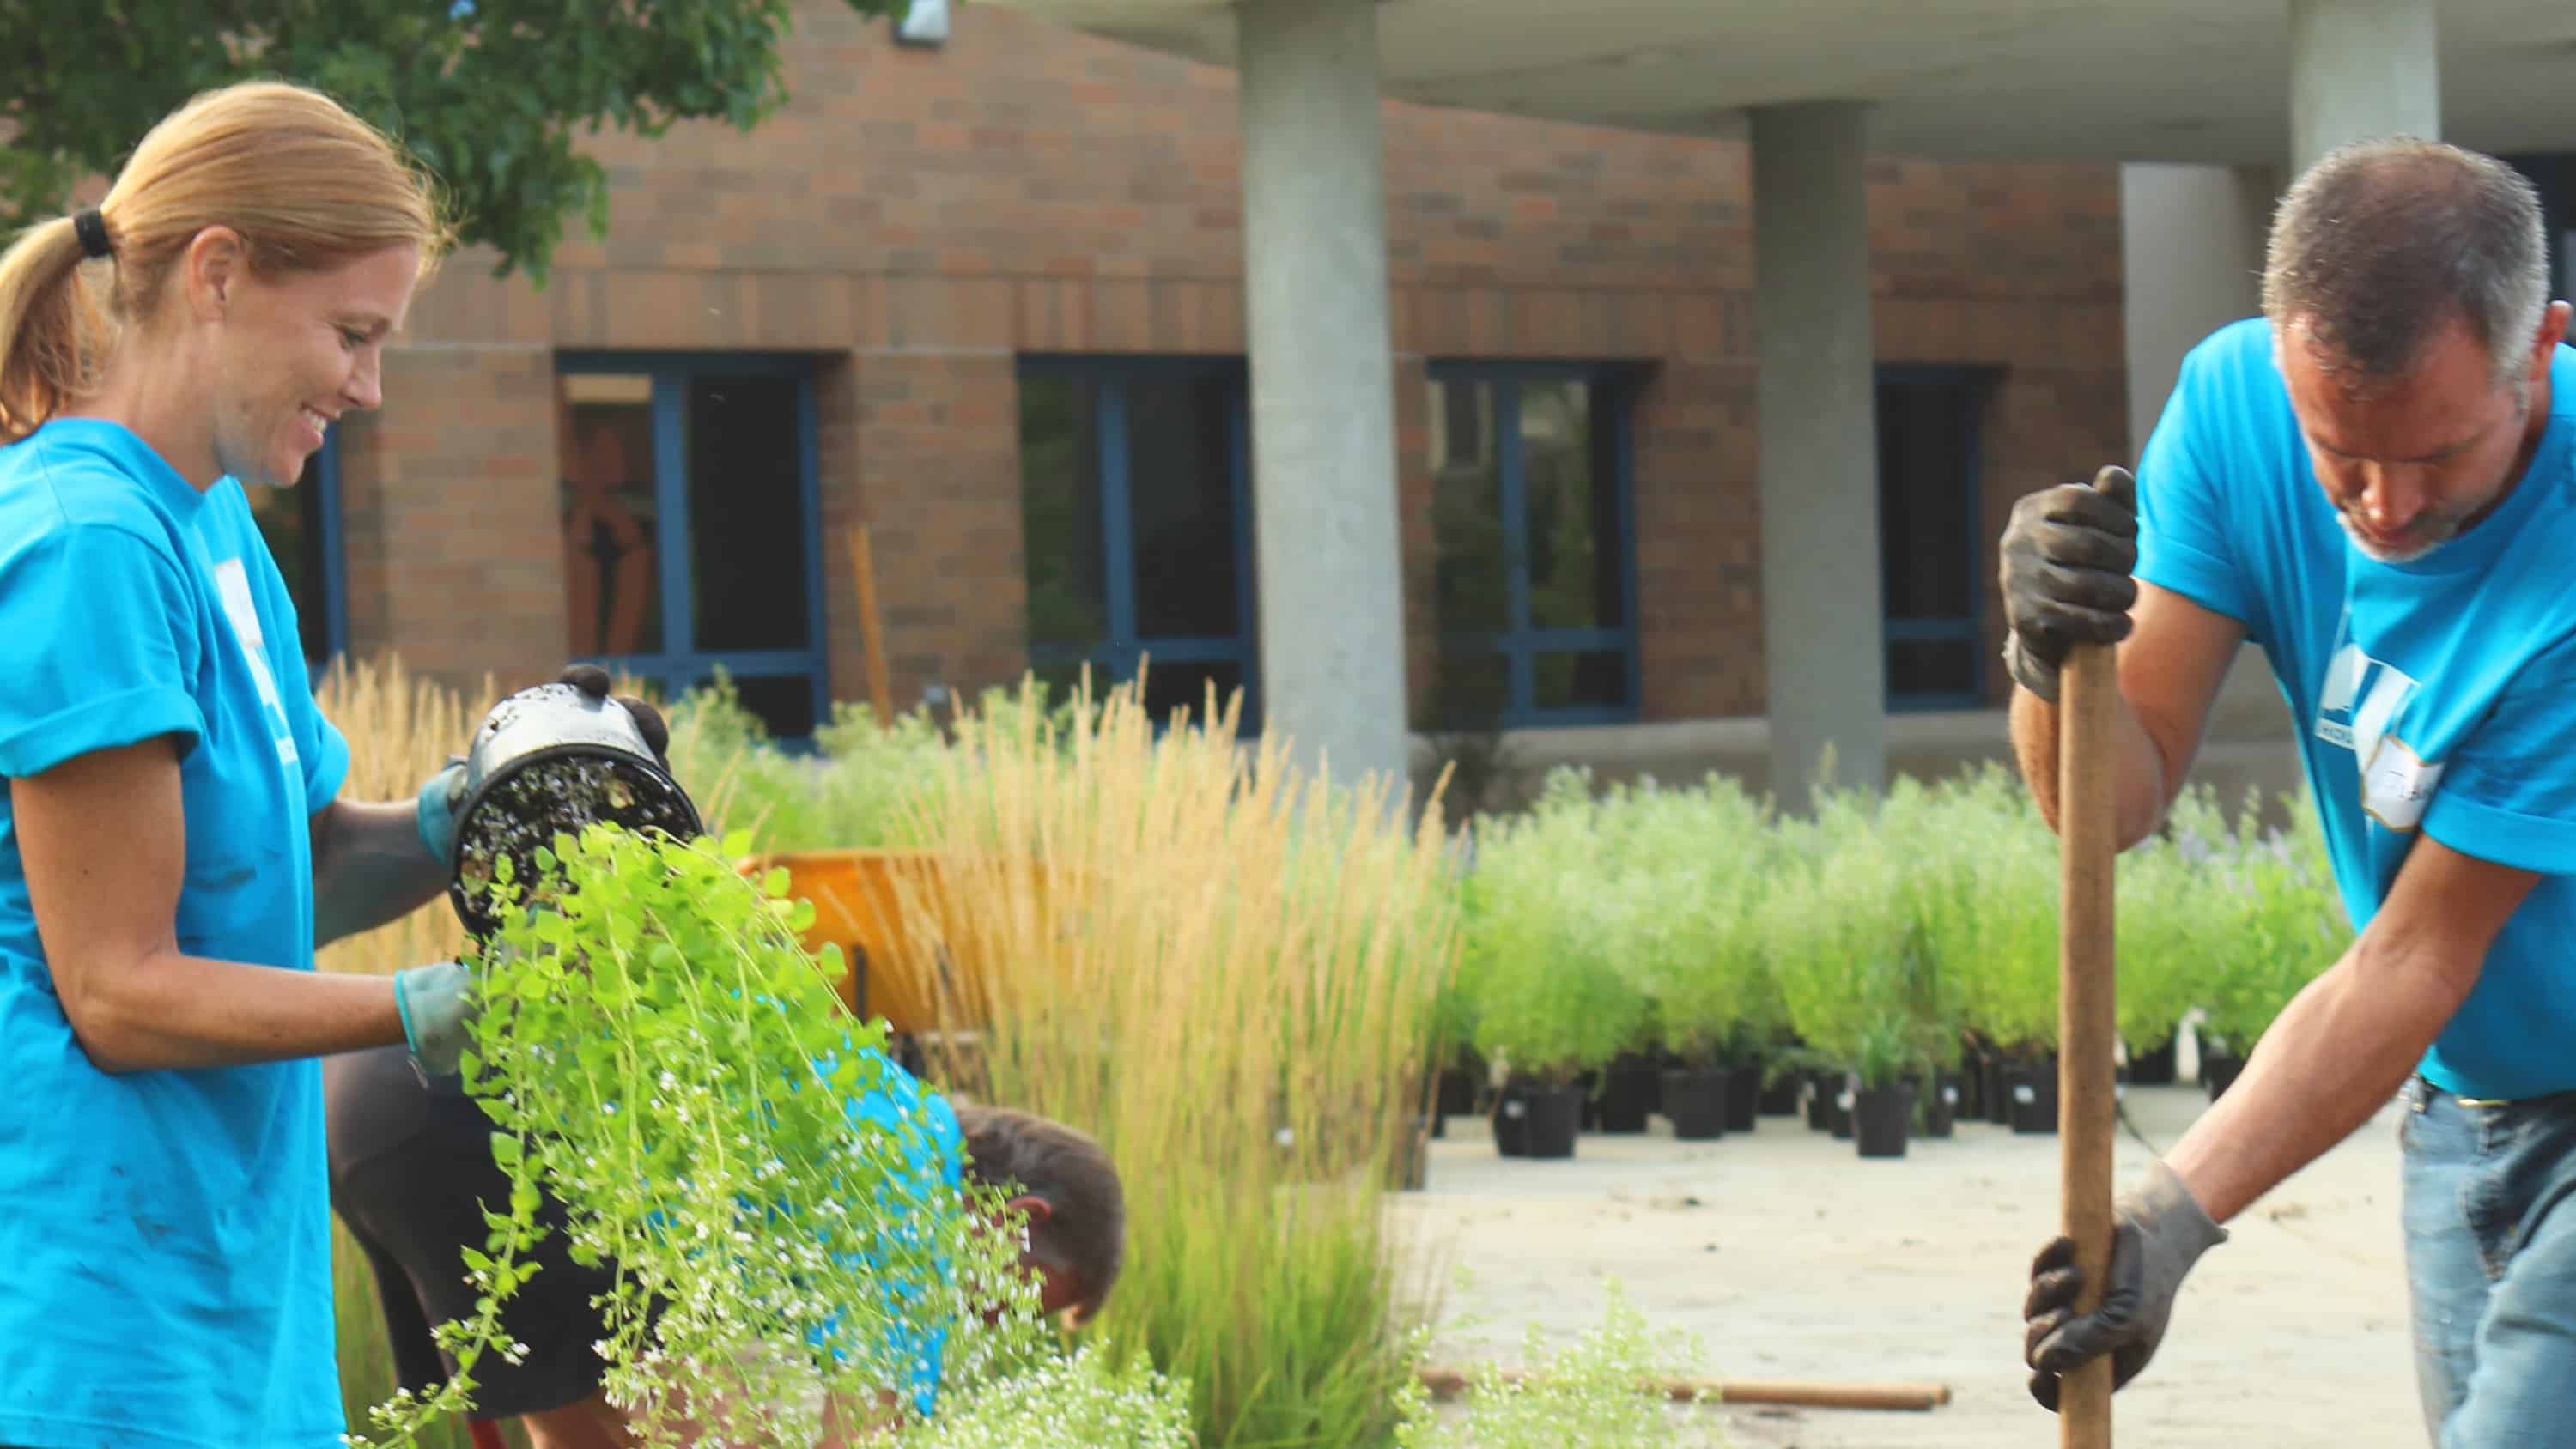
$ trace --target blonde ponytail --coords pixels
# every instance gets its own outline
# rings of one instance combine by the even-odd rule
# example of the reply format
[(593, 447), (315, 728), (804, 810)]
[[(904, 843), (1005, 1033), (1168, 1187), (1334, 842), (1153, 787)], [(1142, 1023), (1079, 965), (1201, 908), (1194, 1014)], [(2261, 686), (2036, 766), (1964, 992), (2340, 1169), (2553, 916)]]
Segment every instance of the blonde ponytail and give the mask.
[(68, 215), (28, 228), (0, 257), (0, 444), (16, 442), (84, 395), (95, 385), (113, 335), (109, 314), (85, 272), (82, 240)]

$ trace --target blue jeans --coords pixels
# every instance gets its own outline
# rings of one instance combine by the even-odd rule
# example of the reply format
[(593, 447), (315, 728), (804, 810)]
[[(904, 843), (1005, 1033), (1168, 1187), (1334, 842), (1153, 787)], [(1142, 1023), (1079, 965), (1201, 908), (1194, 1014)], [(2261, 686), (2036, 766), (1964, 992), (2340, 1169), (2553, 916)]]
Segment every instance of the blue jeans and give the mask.
[(2403, 1160), (2403, 1223), (2418, 1385), (2428, 1431), (2437, 1449), (2510, 1449), (2576, 1443), (2576, 1093), (2488, 1106), (2464, 1103), (2415, 1078), (2406, 1088), (2399, 1131)]

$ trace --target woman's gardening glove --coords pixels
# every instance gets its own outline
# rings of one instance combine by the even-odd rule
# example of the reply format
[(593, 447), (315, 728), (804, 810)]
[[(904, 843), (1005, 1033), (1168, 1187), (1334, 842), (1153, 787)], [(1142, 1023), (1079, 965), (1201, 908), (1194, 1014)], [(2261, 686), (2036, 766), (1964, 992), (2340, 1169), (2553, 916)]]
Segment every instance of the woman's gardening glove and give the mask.
[(397, 1005), (414, 1069), (426, 1086), (458, 1076), (462, 1053), (471, 1045), (470, 1027), (478, 1008), (470, 974), (462, 964), (450, 961), (414, 967), (396, 973), (393, 979)]
[(2077, 644), (2114, 644), (2128, 636), (2136, 593), (2137, 523), (2133, 478), (2125, 469), (2106, 469), (2099, 489), (2088, 483), (2068, 483), (2027, 494), (2015, 504), (2001, 540), (1999, 574), (2008, 634), (2004, 663), (2014, 679), (2033, 694), (2054, 704), (2060, 667), (2069, 650)]
[(2107, 1351), (2112, 1357), (2113, 1389), (2126, 1384), (2148, 1363), (2164, 1334), (2181, 1281), (2202, 1254), (2229, 1236), (2211, 1219), (2162, 1160), (2151, 1163), (2146, 1181), (2114, 1204), (2114, 1234), (2105, 1295), (2096, 1311), (2079, 1319), (2072, 1316), (2082, 1281), (2073, 1263), (2074, 1241), (2061, 1237), (2049, 1244), (2036, 1259), (2025, 1304), (2025, 1360), (2033, 1372), (2029, 1387), (2034, 1399), (2052, 1412), (2057, 1411), (2060, 1376)]

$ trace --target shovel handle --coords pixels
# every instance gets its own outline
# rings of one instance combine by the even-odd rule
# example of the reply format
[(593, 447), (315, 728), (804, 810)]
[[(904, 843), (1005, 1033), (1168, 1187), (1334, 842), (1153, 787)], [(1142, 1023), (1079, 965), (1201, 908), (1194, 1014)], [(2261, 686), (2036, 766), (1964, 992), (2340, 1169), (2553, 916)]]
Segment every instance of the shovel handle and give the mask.
[[(2076, 1313), (2089, 1313), (2099, 1306), (2107, 1275), (2112, 1223), (2116, 1014), (2114, 931), (2116, 808), (2113, 720), (2119, 705), (2115, 645), (2077, 645), (2061, 667), (2057, 718), (2061, 857), (2059, 1076), (2062, 1232), (2074, 1241), (2081, 1284)], [(2111, 1363), (2105, 1355), (2062, 1377), (2058, 1399), (2062, 1449), (2109, 1449), (2111, 1442)]]

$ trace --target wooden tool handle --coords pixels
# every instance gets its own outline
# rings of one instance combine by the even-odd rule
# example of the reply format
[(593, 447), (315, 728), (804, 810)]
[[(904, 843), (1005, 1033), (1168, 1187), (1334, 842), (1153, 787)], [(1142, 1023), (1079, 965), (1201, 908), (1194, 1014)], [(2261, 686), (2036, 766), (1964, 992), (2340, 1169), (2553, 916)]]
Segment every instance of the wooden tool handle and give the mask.
[(877, 598), (870, 531), (864, 524), (850, 529), (848, 536), (854, 571), (869, 698), (881, 726), (891, 727), (895, 720)]
[[(1704, 1398), (1722, 1403), (1897, 1411), (1927, 1411), (1950, 1402), (1949, 1386), (1936, 1383), (1835, 1383), (1800, 1381), (1641, 1379), (1638, 1389), (1684, 1403)], [(1473, 1375), (1463, 1368), (1423, 1367), (1418, 1376), (1434, 1399), (1451, 1400), (1465, 1393)], [(1524, 1370), (1500, 1370), (1503, 1381), (1525, 1385), (1540, 1382)]]
[[(2076, 1309), (2080, 1315), (2098, 1308), (2105, 1284), (2111, 1241), (2114, 1135), (2116, 1131), (2114, 909), (2116, 837), (2116, 770), (2113, 723), (2119, 705), (2115, 645), (2080, 645), (2071, 650), (2060, 671), (2058, 713), (2058, 822), (2061, 841), (2061, 933), (2059, 1080), (2062, 1232), (2074, 1241), (2082, 1286)], [(2059, 1395), (2061, 1449), (2109, 1449), (2111, 1442), (2111, 1364), (2105, 1355), (2064, 1376)]]

